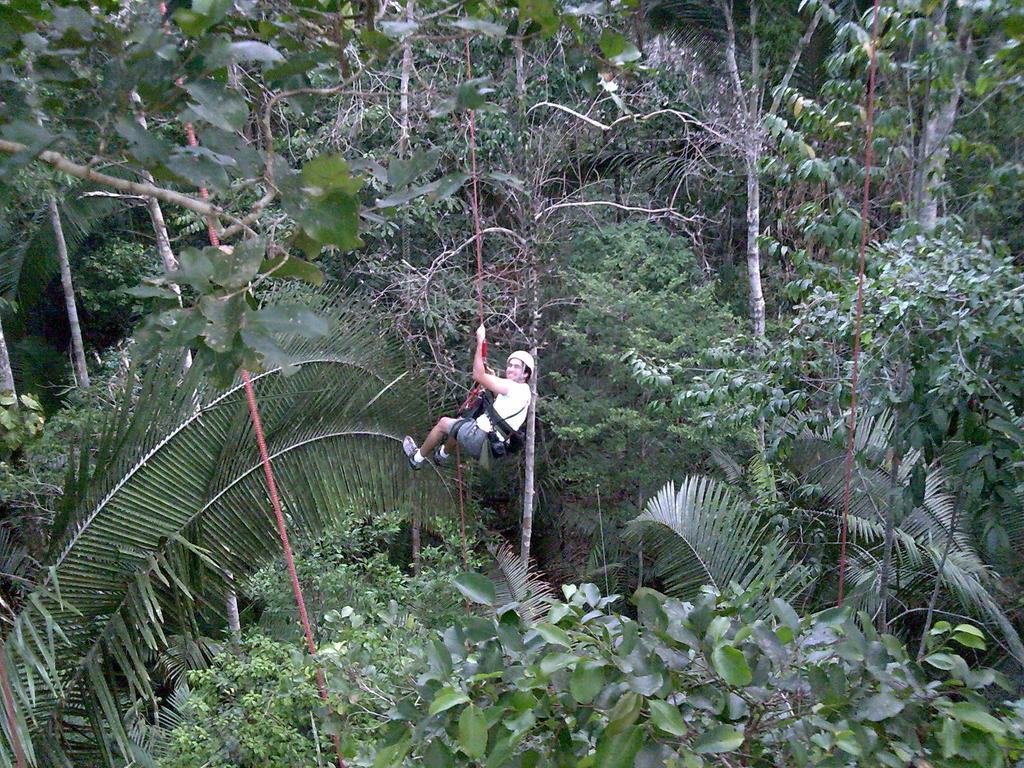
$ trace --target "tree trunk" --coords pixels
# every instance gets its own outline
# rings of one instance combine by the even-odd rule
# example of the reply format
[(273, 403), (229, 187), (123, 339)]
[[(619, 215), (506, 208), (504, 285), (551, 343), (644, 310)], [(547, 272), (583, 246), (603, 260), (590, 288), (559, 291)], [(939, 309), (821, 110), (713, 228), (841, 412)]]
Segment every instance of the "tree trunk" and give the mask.
[[(943, 101), (928, 115), (921, 138), (921, 166), (918, 170), (919, 178), (920, 199), (917, 208), (917, 221), (923, 231), (929, 232), (934, 229), (938, 218), (939, 190), (944, 180), (945, 163), (949, 152), (948, 139), (957, 116), (960, 101), (966, 85), (966, 73), (971, 36), (970, 30), (971, 14), (969, 9), (965, 8), (961, 10), (957, 33), (956, 46), (959, 59), (957, 71), (950, 90)], [(937, 27), (934, 35), (940, 34)], [(934, 93), (935, 89), (931, 88), (929, 92)]]
[[(520, 556), (523, 562), (527, 563), (530, 555), (535, 497), (536, 443), (536, 425), (537, 373), (535, 369), (530, 377), (531, 399), (527, 414), (524, 465), (523, 507)], [(537, 344), (533, 343), (530, 350), (531, 354), (537, 360), (538, 350)]]
[(52, 192), (49, 196), (49, 205), (51, 220), (54, 232), (60, 268), (61, 281), (70, 329), (73, 361), (78, 387), (88, 387), (90, 383), (88, 374), (80, 325), (73, 287), (67, 248), (56, 197)]
[(17, 394), (7, 345), (2, 326), (0, 322), (0, 392), (11, 392), (16, 398)]
[[(168, 231), (159, 200), (149, 195), (146, 199), (147, 210), (153, 227), (158, 255), (165, 271), (170, 272), (178, 268), (178, 261), (172, 250)], [(142, 108), (141, 100), (136, 91), (132, 91), (131, 98), (135, 112), (136, 120), (143, 129), (149, 128)], [(192, 355), (190, 350), (185, 349), (182, 365), (183, 371), (187, 371), (192, 363)], [(181, 289), (176, 283), (169, 283), (168, 287), (178, 298), (179, 305), (181, 302)], [(142, 171), (141, 176), (148, 185), (155, 185), (154, 177), (147, 171)]]
[(235, 590), (233, 573), (229, 571), (224, 571), (228, 582), (228, 587), (226, 595), (226, 606), (227, 622), (232, 641), (237, 643), (241, 635), (241, 630), (239, 612), (238, 607), (237, 594)]
[(730, 0), (718, 0), (718, 7), (725, 20), (727, 33), (724, 56), (727, 70), (735, 92), (737, 110), (743, 122), (743, 150), (747, 192), (746, 218), (747, 230), (746, 246), (749, 295), (749, 307), (753, 335), (763, 337), (765, 333), (765, 309), (762, 286), (759, 246), (760, 226), (760, 185), (758, 166), (762, 147), (760, 135), (761, 72), (759, 58), (759, 41), (756, 33), (757, 3), (751, 3), (751, 80), (749, 92), (745, 92), (738, 68), (736, 30), (732, 6)]
[(758, 167), (760, 147), (753, 147), (746, 160), (747, 190), (747, 208), (746, 212), (747, 234), (747, 269), (749, 292), (749, 308), (753, 334), (757, 337), (765, 337), (765, 305), (762, 288), (761, 269), (759, 246), (760, 226), (760, 183)]

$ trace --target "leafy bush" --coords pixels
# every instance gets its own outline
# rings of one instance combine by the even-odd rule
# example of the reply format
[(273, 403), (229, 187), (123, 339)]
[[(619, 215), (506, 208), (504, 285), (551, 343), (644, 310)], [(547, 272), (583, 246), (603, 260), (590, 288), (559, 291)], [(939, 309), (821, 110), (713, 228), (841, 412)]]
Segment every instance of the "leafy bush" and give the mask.
[[(296, 566), (311, 620), (316, 626), (318, 637), (332, 638), (332, 615), (347, 606), (362, 614), (375, 615), (393, 603), (429, 626), (440, 627), (453, 620), (459, 612), (449, 584), (451, 577), (462, 569), (457, 530), (442, 521), (434, 521), (439, 535), (434, 544), (426, 543), (421, 552), (421, 573), (415, 574), (410, 566), (406, 547), (409, 531), (400, 513), (353, 513), (346, 515), (321, 535), (300, 540), (295, 545)], [(287, 624), (294, 626), (295, 606), (289, 581), (282, 562), (275, 562), (257, 570), (249, 579), (244, 591), (261, 605), (264, 626)]]
[(525, 627), (510, 610), (495, 618), (471, 617), (433, 640), (424, 653), (430, 671), (419, 678), (416, 694), (395, 708), (389, 738), (377, 756), (377, 768), (420, 761), (427, 766), (476, 765), (678, 766), (731, 765), (760, 766), (907, 766), (912, 759), (936, 766), (1003, 767), (1024, 756), (1024, 704), (991, 707), (982, 692), (1002, 679), (990, 669), (971, 670), (956, 648), (983, 645), (979, 630), (968, 625), (935, 627), (931, 652), (918, 664), (894, 637), (875, 633), (867, 616), (857, 621), (848, 609), (832, 609), (801, 619), (788, 604), (775, 599), (770, 618), (755, 613), (756, 591), (707, 594), (693, 605), (641, 588), (634, 597), (638, 621), (609, 609), (617, 597), (602, 597), (593, 584), (564, 588), (566, 602), (553, 604), (547, 621)]
[[(225, 768), (229, 766), (306, 766), (335, 764), (332, 736), (338, 734), (345, 754), (351, 758), (369, 753), (390, 708), (411, 689), (419, 664), (411, 649), (427, 639), (432, 628), (441, 627), (463, 611), (448, 583), (461, 566), (456, 534), (422, 550), (420, 575), (397, 563), (407, 532), (398, 513), (367, 515), (350, 514), (321, 535), (295, 542), (296, 565), (319, 646), (315, 660), (307, 654), (295, 620), (296, 609), (287, 573), (278, 562), (259, 569), (246, 584), (246, 593), (257, 600), (266, 634), (250, 632), (237, 650), (216, 656), (207, 670), (189, 673), (190, 690), (181, 724), (168, 734), (168, 748), (160, 768)], [(329, 704), (322, 703), (315, 682), (316, 667), (323, 669), (329, 693)]]
[(255, 634), (246, 639), (237, 653), (225, 653), (215, 657), (210, 669), (190, 672), (188, 678), (191, 691), (183, 714), (185, 722), (170, 732), (166, 754), (160, 763), (162, 768), (227, 768), (231, 766), (317, 766), (317, 753), (334, 749), (329, 739), (318, 728), (318, 712), (322, 706), (311, 669), (295, 648)]

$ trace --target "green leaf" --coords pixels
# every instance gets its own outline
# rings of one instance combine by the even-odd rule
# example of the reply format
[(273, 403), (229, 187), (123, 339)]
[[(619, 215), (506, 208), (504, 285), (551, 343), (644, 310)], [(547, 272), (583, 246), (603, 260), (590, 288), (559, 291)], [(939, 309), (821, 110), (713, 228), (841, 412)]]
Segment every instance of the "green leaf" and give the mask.
[(951, 636), (951, 639), (966, 647), (982, 650), (986, 650), (986, 645), (985, 641), (972, 634), (963, 633), (954, 631)]
[(612, 733), (604, 731), (598, 741), (594, 757), (593, 768), (632, 768), (636, 757), (643, 743), (643, 731), (638, 727), (634, 726), (618, 733)]
[(488, 731), (484, 712), (478, 707), (471, 704), (462, 711), (459, 718), (458, 728), (460, 745), (465, 754), (474, 759), (480, 759), (485, 755), (488, 737)]
[(460, 690), (449, 687), (446, 687), (439, 690), (435, 696), (428, 710), (429, 714), (432, 715), (445, 711), (455, 706), (469, 702), (470, 700), (467, 694)]
[(248, 106), (242, 98), (217, 81), (207, 80), (206, 81), (187, 84), (185, 89), (196, 101), (188, 104), (189, 108), (183, 115), (185, 122), (192, 118), (201, 120), (229, 132), (240, 130), (245, 126), (249, 116)]
[(587, 659), (579, 662), (576, 666), (570, 679), (569, 688), (571, 694), (577, 703), (586, 705), (590, 703), (600, 691), (604, 684), (605, 677), (604, 664), (598, 661)]
[(324, 276), (322, 271), (317, 265), (282, 252), (276, 258), (270, 257), (263, 262), (260, 267), (260, 273), (265, 274), (272, 273), (273, 277), (280, 278), (294, 278), (308, 282), (318, 286), (323, 284)]
[(599, 48), (607, 59), (613, 63), (620, 65), (641, 59), (641, 55), (636, 46), (625, 39), (621, 34), (605, 28), (602, 33), (599, 42)]
[(905, 704), (888, 693), (879, 693), (866, 700), (858, 710), (858, 717), (869, 721), (876, 722), (895, 716), (903, 710)]
[(453, 26), (469, 31), (478, 32), (494, 37), (503, 37), (507, 29), (505, 25), (487, 21), (477, 18), (466, 18), (455, 21)]
[(295, 304), (271, 304), (252, 314), (252, 321), (271, 333), (286, 334), (295, 334), (309, 338), (324, 336), (329, 332), (330, 328), (326, 319), (312, 311), (306, 306)]
[[(309, 198), (293, 215), (308, 237), (318, 243), (335, 245), (344, 250), (351, 250), (362, 246), (363, 242), (359, 236), (359, 201), (354, 195), (341, 190), (331, 190), (325, 194)], [(308, 255), (313, 249), (307, 246), (303, 248)]]
[(631, 692), (621, 695), (607, 715), (609, 721), (606, 727), (606, 733), (613, 734), (623, 732), (635, 722), (641, 711), (642, 699), (638, 694)]
[(419, 29), (419, 24), (415, 22), (403, 21), (383, 21), (378, 25), (382, 32), (390, 39), (400, 41), (415, 33)]
[(539, 666), (541, 671), (544, 675), (549, 676), (558, 670), (566, 668), (578, 659), (576, 655), (565, 653), (552, 653), (544, 656), (541, 660)]
[(268, 63), (277, 63), (285, 61), (284, 55), (269, 45), (258, 40), (247, 40), (230, 43), (226, 48), (228, 55), (235, 61), (258, 61)]
[(388, 182), (396, 190), (406, 186), (428, 171), (436, 167), (441, 153), (439, 148), (433, 148), (428, 151), (417, 153), (407, 160), (396, 158), (392, 159), (388, 166)]
[(438, 180), (436, 188), (428, 194), (428, 199), (433, 202), (439, 200), (446, 199), (459, 190), (465, 183), (469, 179), (469, 175), (461, 172), (447, 175)]
[(233, 291), (248, 285), (257, 275), (263, 262), (267, 244), (261, 237), (240, 242), (234, 246), (224, 246), (220, 248), (212, 248), (207, 251), (213, 262), (213, 269), (210, 276), (211, 282)]
[(729, 752), (738, 748), (743, 742), (743, 736), (737, 729), (723, 725), (719, 725), (701, 734), (694, 742), (693, 751), (700, 754), (719, 753)]
[(560, 25), (560, 20), (552, 0), (519, 0), (519, 7), (520, 15), (537, 23), (545, 37), (549, 37), (557, 31)]
[(781, 621), (783, 625), (789, 628), (795, 636), (799, 632), (800, 624), (800, 618), (792, 607), (783, 600), (776, 598), (771, 601), (770, 605), (774, 615)]
[(377, 751), (374, 757), (373, 768), (393, 768), (402, 764), (411, 747), (411, 743), (404, 741), (397, 744), (391, 745)]
[(720, 645), (713, 651), (712, 662), (715, 669), (724, 680), (731, 685), (738, 686), (745, 686), (750, 684), (752, 680), (751, 670), (742, 652), (729, 645)]
[(999, 736), (1005, 735), (1008, 729), (1006, 725), (974, 703), (965, 701), (956, 703), (950, 708), (949, 713), (958, 720), (978, 730)]
[(475, 603), (493, 606), (497, 600), (494, 584), (486, 577), (477, 573), (461, 573), (454, 577), (453, 584), (467, 599)]
[(664, 700), (650, 700), (649, 704), (651, 712), (650, 721), (659, 729), (676, 736), (685, 736), (688, 730), (677, 707)]
[(321, 196), (333, 191), (339, 191), (349, 195), (356, 195), (362, 186), (362, 178), (352, 176), (350, 165), (339, 155), (323, 155), (310, 161), (303, 166), (301, 173), (301, 180), (308, 194), (312, 196)]
[(980, 650), (986, 650), (985, 635), (979, 628), (966, 624), (960, 624), (953, 628), (952, 639), (964, 646)]
[(841, 749), (851, 755), (858, 756), (863, 755), (863, 747), (855, 737), (854, 733), (848, 730), (838, 732), (835, 736), (835, 744)]
[(476, 109), (485, 103), (487, 94), (494, 92), (491, 77), (481, 77), (465, 81), (457, 87), (455, 97), (455, 107), (462, 109)]
[(571, 647), (571, 642), (567, 633), (561, 629), (548, 623), (540, 622), (534, 628), (546, 642), (567, 647)]

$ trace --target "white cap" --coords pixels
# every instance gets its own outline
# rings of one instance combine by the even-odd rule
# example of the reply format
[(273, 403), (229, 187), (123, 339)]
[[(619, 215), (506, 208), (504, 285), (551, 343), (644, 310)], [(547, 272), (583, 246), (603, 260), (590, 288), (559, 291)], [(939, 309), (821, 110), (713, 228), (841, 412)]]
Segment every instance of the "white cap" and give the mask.
[(520, 351), (515, 351), (508, 356), (508, 360), (518, 359), (527, 367), (532, 371), (535, 370), (535, 364), (533, 356), (528, 351), (518, 350)]

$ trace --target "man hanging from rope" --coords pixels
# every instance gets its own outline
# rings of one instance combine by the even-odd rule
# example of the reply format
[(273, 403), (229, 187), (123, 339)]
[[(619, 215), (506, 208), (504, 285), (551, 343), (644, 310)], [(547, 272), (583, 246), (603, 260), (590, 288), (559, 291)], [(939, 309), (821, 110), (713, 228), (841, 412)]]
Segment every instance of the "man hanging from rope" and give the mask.
[[(489, 392), (483, 394), (484, 400), (472, 415), (440, 418), (419, 448), (411, 436), (404, 437), (403, 449), (413, 469), (421, 469), (426, 458), (434, 448), (439, 448), (435, 457), (443, 463), (455, 449), (457, 441), (464, 451), (480, 461), (504, 454), (524, 423), (531, 400), (529, 381), (535, 366), (532, 355), (525, 351), (514, 351), (507, 359), (504, 377), (496, 375), (487, 367), (485, 359), (486, 331), (481, 323), (476, 332), (476, 345), (473, 364), (473, 379)], [(493, 392), (493, 402), (488, 394)]]

